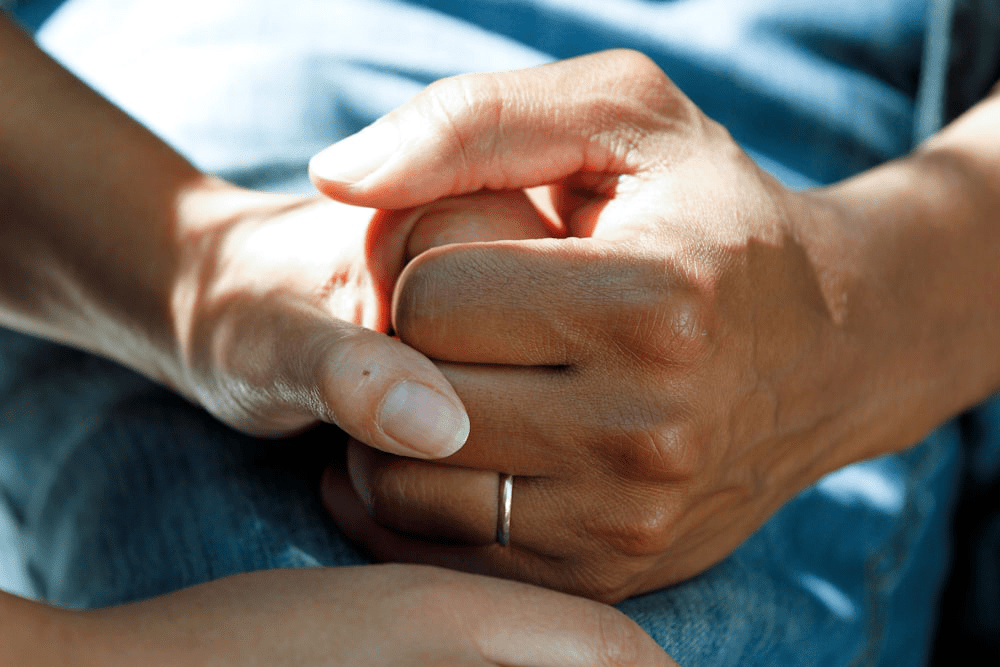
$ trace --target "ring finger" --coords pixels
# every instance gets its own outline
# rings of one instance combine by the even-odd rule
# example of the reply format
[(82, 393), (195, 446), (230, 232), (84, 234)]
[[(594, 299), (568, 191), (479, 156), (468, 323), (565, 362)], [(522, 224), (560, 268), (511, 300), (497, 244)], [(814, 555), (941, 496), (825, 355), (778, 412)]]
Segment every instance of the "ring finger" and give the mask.
[(424, 540), (476, 546), (497, 545), (504, 519), (508, 519), (510, 545), (557, 557), (569, 553), (569, 545), (579, 541), (566, 528), (575, 524), (563, 517), (553, 492), (560, 484), (551, 478), (523, 476), (512, 477), (509, 512), (505, 512), (502, 482), (505, 475), (494, 471), (465, 468), (389, 455), (352, 440), (348, 448), (347, 465), (351, 484), (367, 514), (379, 525), (402, 535), (418, 537)]
[(567, 568), (567, 559), (537, 552), (522, 546), (513, 541), (506, 546), (500, 546), (495, 539), (487, 545), (474, 545), (436, 541), (401, 533), (381, 525), (370, 515), (353, 488), (346, 471), (331, 466), (323, 477), (322, 494), (324, 503), (338, 525), (348, 538), (366, 547), (376, 560), (384, 562), (402, 562), (433, 565), (483, 575), (514, 579), (576, 593), (584, 593), (585, 587), (574, 584), (572, 568)]

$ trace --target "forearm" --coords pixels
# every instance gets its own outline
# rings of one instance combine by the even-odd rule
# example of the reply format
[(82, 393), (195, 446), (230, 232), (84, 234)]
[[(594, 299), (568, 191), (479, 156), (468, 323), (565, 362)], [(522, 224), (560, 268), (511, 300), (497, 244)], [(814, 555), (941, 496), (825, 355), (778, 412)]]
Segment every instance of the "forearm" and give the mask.
[(29, 38), (4, 17), (0, 19), (0, 136), (0, 323), (115, 358), (155, 378), (177, 384), (175, 358), (178, 337), (174, 286), (183, 269), (179, 247), (197, 236), (198, 224), (209, 224), (209, 210), (229, 187), (204, 177), (184, 159), (41, 52)]
[[(1000, 215), (1000, 97), (994, 94), (905, 158), (815, 194), (843, 221), (847, 242), (823, 247), (829, 234), (818, 228), (812, 235), (819, 255), (827, 254), (819, 263), (853, 267), (825, 285), (831, 310), (842, 309), (844, 331), (868, 341), (881, 370), (867, 383), (873, 420), (881, 426), (865, 439), (872, 448), (853, 453), (855, 459), (909, 446), (937, 425), (1000, 389)], [(821, 215), (810, 223), (821, 226), (829, 221)]]
[(83, 645), (83, 634), (73, 620), (76, 614), (0, 592), (0, 643), (3, 647), (3, 660), (5, 664), (27, 667), (48, 667), (52, 665), (84, 665), (81, 659), (87, 652), (87, 647)]

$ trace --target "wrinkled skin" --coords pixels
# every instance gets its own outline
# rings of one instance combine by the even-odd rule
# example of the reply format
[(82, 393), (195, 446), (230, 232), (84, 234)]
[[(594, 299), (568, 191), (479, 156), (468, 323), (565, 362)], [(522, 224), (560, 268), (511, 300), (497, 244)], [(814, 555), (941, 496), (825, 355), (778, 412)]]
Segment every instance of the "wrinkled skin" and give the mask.
[[(432, 457), (452, 452), (465, 441), (456, 434), (462, 404), (445, 379), (428, 359), (389, 337), (393, 277), (389, 281), (364, 258), (378, 225), (369, 233), (375, 211), (322, 199), (269, 195), (236, 190), (232, 195), (235, 212), (218, 223), (189, 232), (182, 245), (185, 258), (173, 299), (175, 330), (183, 360), (183, 379), (175, 384), (216, 416), (241, 431), (264, 436), (282, 436), (300, 431), (320, 421), (332, 422), (373, 447), (410, 456)], [(526, 195), (516, 191), (501, 198), (477, 196), (450, 199), (421, 208), (417, 216), (425, 220), (427, 244), (437, 228), (445, 235), (434, 242), (483, 236), (467, 223), (500, 209), (507, 213), (491, 226), (492, 238), (530, 238), (549, 234)], [(428, 388), (451, 411), (447, 429), (410, 429), (391, 428), (381, 413), (388, 394), (403, 381)], [(401, 245), (383, 263), (401, 268), (406, 247)]]
[[(386, 334), (391, 296), (370, 271), (364, 253), (374, 211), (325, 200), (253, 192), (207, 176), (40, 51), (26, 34), (0, 12), (0, 263), (0, 324), (109, 357), (170, 385), (236, 428), (255, 434), (284, 435), (327, 419), (374, 447), (425, 458), (452, 452), (466, 441), (460, 422), (433, 408), (432, 393), (464, 418), (464, 410), (446, 379), (427, 358)], [(513, 582), (412, 565), (276, 570), (238, 575), (136, 603), (94, 611), (68, 611), (0, 592), (0, 638), (4, 664), (79, 667), (133, 665), (318, 665), (664, 665), (673, 663), (633, 621), (607, 606)], [(439, 204), (453, 215), (476, 216), (476, 197)], [(433, 417), (416, 429), (397, 388)], [(510, 208), (533, 210), (522, 193), (509, 195)], [(203, 437), (181, 446), (212, 446)], [(504, 236), (523, 233), (507, 226)], [(423, 211), (432, 222), (436, 207)]]
[[(325, 194), (356, 204), (399, 208), (484, 189), (503, 191), (549, 184), (550, 204), (567, 238), (442, 246), (421, 253), (398, 275), (393, 320), (400, 339), (435, 360), (468, 409), (473, 429), (465, 448), (438, 464), (402, 459), (352, 444), (346, 474), (330, 471), (323, 486), (327, 505), (344, 530), (382, 559), (432, 563), (525, 580), (611, 602), (689, 578), (726, 557), (789, 498), (822, 475), (852, 461), (907, 447), (969, 399), (931, 395), (919, 375), (931, 371), (931, 347), (913, 336), (913, 322), (885, 307), (901, 268), (886, 261), (884, 276), (873, 275), (888, 233), (865, 203), (849, 210), (866, 190), (792, 193), (761, 171), (720, 126), (706, 117), (647, 58), (633, 52), (610, 52), (517, 72), (460, 77), (440, 82), (385, 119), (313, 159), (313, 180)], [(496, 545), (498, 471), (515, 476), (510, 547)], [(410, 210), (381, 219), (384, 237), (422, 235)], [(353, 156), (368, 168), (342, 174), (327, 165)], [(882, 197), (889, 199), (902, 189), (889, 171)], [(918, 296), (925, 286), (911, 281), (903, 287)]]

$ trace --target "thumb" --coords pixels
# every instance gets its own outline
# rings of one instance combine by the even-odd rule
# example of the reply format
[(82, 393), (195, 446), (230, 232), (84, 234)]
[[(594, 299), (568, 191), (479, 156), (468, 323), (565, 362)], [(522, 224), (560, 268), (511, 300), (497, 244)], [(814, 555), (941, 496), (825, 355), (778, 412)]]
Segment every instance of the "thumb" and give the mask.
[(412, 208), (444, 197), (471, 193), (482, 189), (513, 190), (553, 183), (580, 172), (614, 175), (634, 173), (653, 158), (644, 138), (676, 127), (675, 116), (691, 105), (655, 64), (646, 57), (632, 51), (609, 51), (518, 71), (457, 76), (434, 83), (409, 102), (372, 125), (315, 155), (310, 164), (310, 175), (317, 188), (328, 196), (348, 203), (386, 209)]
[(285, 303), (279, 309), (239, 308), (239, 314), (217, 329), (214, 345), (218, 365), (215, 386), (222, 388), (200, 398), (209, 409), (240, 430), (264, 436), (286, 435), (320, 420), (333, 423), (361, 442), (386, 452), (417, 458), (436, 458), (452, 454), (464, 444), (470, 429), (468, 415), (454, 390), (434, 364), (420, 353), (391, 337), (333, 317), (318, 308)]
[(318, 363), (326, 362), (322, 391), (336, 424), (350, 435), (371, 446), (386, 452), (418, 458), (438, 458), (452, 454), (464, 445), (470, 430), (469, 419), (460, 399), (437, 367), (420, 353), (392, 337), (349, 323), (338, 323), (343, 330), (330, 338), (328, 351), (324, 353)]

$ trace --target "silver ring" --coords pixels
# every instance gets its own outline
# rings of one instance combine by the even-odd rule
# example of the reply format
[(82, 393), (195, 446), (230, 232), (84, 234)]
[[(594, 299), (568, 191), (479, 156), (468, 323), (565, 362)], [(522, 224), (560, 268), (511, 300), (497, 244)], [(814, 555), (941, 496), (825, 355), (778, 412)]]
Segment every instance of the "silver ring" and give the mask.
[(507, 546), (510, 539), (510, 527), (513, 484), (513, 475), (500, 473), (499, 497), (497, 523), (497, 541), (502, 546)]

